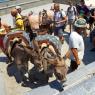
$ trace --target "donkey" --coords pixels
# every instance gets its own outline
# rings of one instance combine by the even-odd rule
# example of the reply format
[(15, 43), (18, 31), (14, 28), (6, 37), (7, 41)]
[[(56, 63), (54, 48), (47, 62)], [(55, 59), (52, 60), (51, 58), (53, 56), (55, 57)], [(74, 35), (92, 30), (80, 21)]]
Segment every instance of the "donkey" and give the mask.
[[(61, 59), (61, 56), (57, 54), (55, 53), (57, 52), (55, 52), (51, 49), (48, 47), (46, 47), (42, 49), (41, 52), (41, 53), (43, 57), (42, 62), (44, 73), (48, 75), (49, 73), (51, 75), (53, 72), (55, 74), (56, 78), (62, 82), (66, 79), (67, 69), (65, 62), (63, 59), (62, 57)], [(52, 71), (52, 72), (49, 71), (53, 70)]]

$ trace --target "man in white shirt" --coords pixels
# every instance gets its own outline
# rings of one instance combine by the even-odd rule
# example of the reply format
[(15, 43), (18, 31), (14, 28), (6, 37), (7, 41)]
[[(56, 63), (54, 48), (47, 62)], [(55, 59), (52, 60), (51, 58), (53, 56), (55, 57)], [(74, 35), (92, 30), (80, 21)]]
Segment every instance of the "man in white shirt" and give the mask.
[(82, 35), (81, 35), (83, 31), (86, 27), (86, 20), (82, 18), (79, 18), (79, 20), (78, 18), (76, 22), (75, 20), (74, 27), (75, 31), (71, 32), (69, 40), (69, 46), (70, 50), (67, 52), (65, 57), (68, 58), (70, 57), (71, 61), (71, 66), (70, 66), (72, 71), (76, 70), (78, 67), (78, 65), (80, 65), (84, 55), (84, 43)]

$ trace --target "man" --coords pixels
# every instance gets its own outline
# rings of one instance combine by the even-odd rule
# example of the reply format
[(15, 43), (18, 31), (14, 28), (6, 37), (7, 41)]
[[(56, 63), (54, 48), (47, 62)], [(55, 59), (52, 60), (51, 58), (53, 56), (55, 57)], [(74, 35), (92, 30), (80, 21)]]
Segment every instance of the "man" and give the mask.
[(16, 6), (16, 8), (19, 14), (21, 15), (22, 10), (20, 6)]
[(65, 58), (69, 58), (70, 56), (71, 60), (71, 65), (70, 68), (71, 66), (71, 71), (72, 71), (76, 70), (81, 63), (84, 55), (84, 43), (83, 38), (81, 34), (82, 34), (82, 30), (83, 32), (86, 27), (86, 20), (82, 18), (80, 18), (76, 20), (74, 24), (75, 31), (73, 32), (71, 32), (69, 40), (69, 47), (70, 49), (66, 54)]
[(1, 17), (0, 19), (0, 47), (4, 48), (3, 47), (3, 39), (4, 35), (8, 34), (6, 33), (10, 31), (10, 26), (9, 26), (1, 21)]
[[(2, 32), (5, 34), (10, 31), (10, 26), (9, 26), (5, 23), (2, 22), (0, 17), (0, 32)], [(2, 30), (3, 31), (1, 31), (1, 30)]]
[(20, 13), (22, 13), (22, 9), (21, 6), (16, 6), (16, 8), (18, 12), (21, 16), (24, 21), (25, 16)]
[(85, 5), (85, 1), (83, 0), (80, 1), (79, 10), (78, 8), (79, 12), (78, 10), (79, 16), (82, 16), (86, 21), (87, 23), (89, 19), (89, 12), (90, 14), (89, 8)]
[(92, 31), (94, 27), (92, 26), (95, 26), (95, 8), (93, 9), (91, 9), (90, 12), (89, 25), (90, 31)]
[(94, 47), (90, 50), (93, 52), (95, 52), (95, 26), (94, 29), (91, 31), (90, 36), (90, 41), (92, 42), (93, 46)]
[(67, 19), (66, 15), (64, 11), (60, 11), (60, 5), (55, 3), (54, 6), (54, 35), (59, 37), (62, 43), (64, 40), (63, 33), (65, 26), (65, 22), (66, 24)]
[(19, 30), (24, 30), (24, 24), (23, 20), (21, 16), (15, 8), (11, 10), (11, 14), (14, 18), (15, 16), (15, 21), (16, 29)]
[(76, 9), (73, 5), (72, 2), (69, 2), (69, 6), (67, 10), (68, 23), (69, 24), (70, 34), (72, 30), (72, 24), (73, 26), (75, 19), (76, 21), (77, 13)]
[(29, 15), (28, 17), (31, 28), (33, 31), (38, 31), (39, 29), (39, 15), (32, 13), (34, 14)]

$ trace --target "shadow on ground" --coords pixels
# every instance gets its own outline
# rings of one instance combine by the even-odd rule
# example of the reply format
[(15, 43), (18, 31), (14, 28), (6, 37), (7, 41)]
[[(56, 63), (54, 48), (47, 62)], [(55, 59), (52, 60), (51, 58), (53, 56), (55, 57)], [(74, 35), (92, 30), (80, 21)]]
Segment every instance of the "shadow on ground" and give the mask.
[(93, 47), (92, 43), (90, 42), (90, 38), (88, 37), (84, 39), (85, 44), (85, 48), (84, 57), (83, 61), (85, 65), (89, 64), (95, 61), (95, 52), (92, 52), (90, 51)]
[(8, 65), (7, 68), (7, 73), (10, 77), (14, 76), (16, 80), (17, 83), (21, 83), (22, 80), (21, 75), (16, 66), (16, 64), (12, 63)]
[[(32, 88), (30, 89), (34, 89), (40, 87), (46, 86), (50, 86), (50, 88), (55, 89), (59, 91), (62, 91), (63, 89), (62, 85), (56, 80), (55, 80), (51, 82), (47, 83), (47, 77), (44, 73), (43, 75), (43, 72), (38, 72), (34, 69), (36, 68), (32, 68), (30, 71), (29, 76), (29, 81), (24, 82), (24, 86), (22, 83), (22, 86)], [(21, 83), (22, 81), (21, 75), (16, 66), (13, 62), (11, 65), (10, 63), (7, 67), (7, 72), (10, 77), (14, 76), (16, 80), (17, 83)]]

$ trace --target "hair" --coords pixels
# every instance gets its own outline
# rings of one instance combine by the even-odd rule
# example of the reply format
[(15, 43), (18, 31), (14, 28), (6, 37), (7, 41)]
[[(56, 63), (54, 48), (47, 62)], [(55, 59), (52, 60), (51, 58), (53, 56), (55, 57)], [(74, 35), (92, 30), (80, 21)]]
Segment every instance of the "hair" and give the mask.
[(83, 0), (81, 0), (79, 1), (85, 3), (85, 1)]
[(47, 24), (45, 25), (40, 25), (39, 27), (41, 31), (43, 31), (47, 30), (48, 26)]
[(82, 28), (83, 27), (79, 27), (73, 26), (74, 31), (78, 31), (80, 29), (86, 29), (86, 27)]
[(54, 3), (54, 7), (59, 7), (61, 5), (58, 3)]
[(72, 4), (73, 2), (71, 0), (67, 3), (69, 4)]

